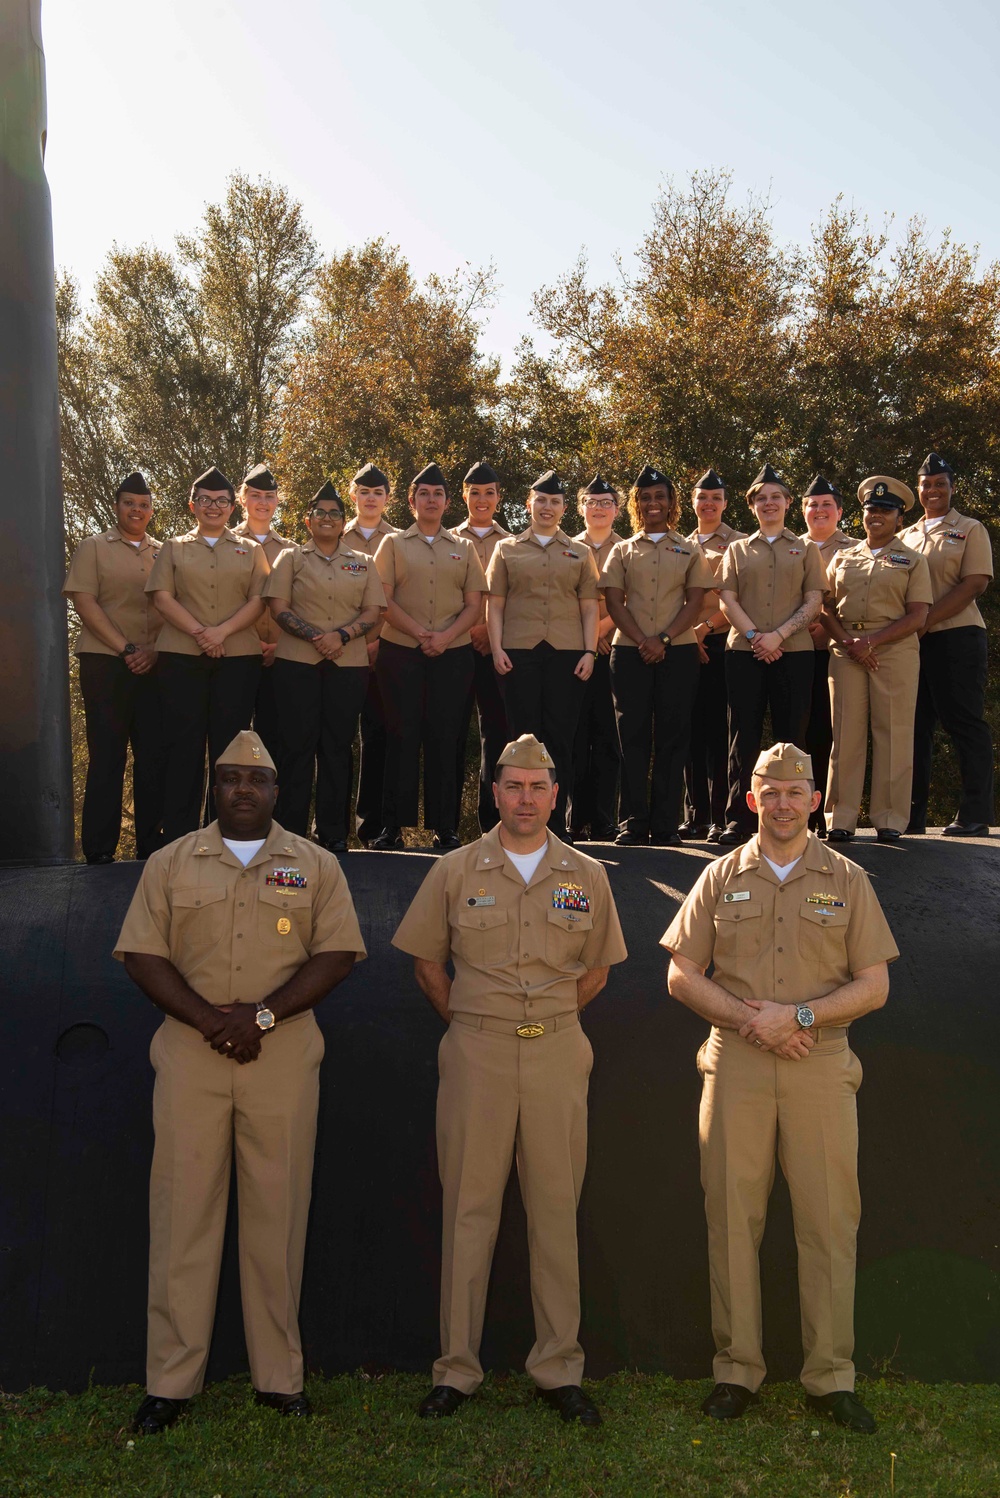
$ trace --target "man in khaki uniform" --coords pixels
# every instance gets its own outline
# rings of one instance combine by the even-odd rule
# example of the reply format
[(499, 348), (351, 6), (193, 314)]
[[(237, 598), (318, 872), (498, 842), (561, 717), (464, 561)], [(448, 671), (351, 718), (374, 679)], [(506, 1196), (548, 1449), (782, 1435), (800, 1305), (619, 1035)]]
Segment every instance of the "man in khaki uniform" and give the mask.
[(152, 517), (152, 497), (143, 474), (132, 471), (121, 483), (115, 497), (115, 525), (102, 534), (85, 538), (74, 553), (62, 591), (72, 601), (82, 625), (75, 644), (86, 723), (88, 761), (81, 830), (82, 849), (88, 865), (113, 863), (121, 833), (123, 788), (128, 747), (132, 747), (134, 820), (136, 857), (144, 859), (159, 846), (163, 787), (162, 723), (156, 665), (156, 642), (162, 621), (144, 587), (161, 544), (146, 531)]
[(765, 1377), (758, 1258), (777, 1153), (791, 1196), (797, 1245), (804, 1362), (801, 1375), (808, 1404), (851, 1430), (872, 1433), (876, 1422), (854, 1394), (853, 1317), (859, 1201), (856, 1098), (862, 1067), (848, 1046), (847, 1026), (884, 1004), (888, 993), (887, 964), (899, 954), (866, 873), (808, 832), (808, 817), (819, 805), (809, 757), (793, 744), (778, 743), (758, 756), (748, 797), (760, 830), (747, 844), (707, 866), (661, 940), (670, 953), (668, 991), (714, 1026), (697, 1059), (703, 1080), (699, 1133), (708, 1230), (716, 1385), (701, 1409), (716, 1420), (741, 1417)]
[(448, 1027), (439, 1052), (437, 1142), (444, 1203), (440, 1357), (433, 1368), (434, 1387), (418, 1409), (422, 1417), (450, 1416), (483, 1380), (479, 1351), (491, 1262), (511, 1160), (515, 1154), (527, 1218), (536, 1340), (525, 1364), (541, 1394), (565, 1419), (599, 1425), (600, 1414), (579, 1388), (585, 1360), (578, 1339), (580, 1311), (576, 1216), (586, 1163), (588, 1081), (594, 1053), (579, 1021), (580, 1010), (605, 986), (609, 967), (627, 955), (604, 867), (546, 832), (557, 794), (551, 755), (532, 735), (523, 735), (500, 754), (494, 790), (501, 823), (483, 838), (440, 859), (431, 869), (392, 940), (394, 945), (414, 956), (417, 982)]
[[(466, 706), (465, 721), (459, 744), (458, 804), (454, 826), (458, 827), (461, 819), (461, 803), (469, 722), (474, 706), (477, 711), (481, 748), (478, 805), (479, 830), (484, 833), (496, 825), (497, 815), (492, 789), (497, 759), (508, 738), (506, 711), (493, 663), (486, 620), (486, 597), (484, 593), (480, 619), (469, 630), (474, 652), (474, 681)], [(463, 481), (463, 495), (468, 517), (453, 528), (452, 533), (471, 542), (485, 574), (498, 542), (511, 534), (494, 520), (501, 496), (499, 475), (484, 458), (469, 469)]]
[[(369, 634), (366, 641), (370, 676), (360, 722), (360, 764), (355, 812), (357, 836), (365, 848), (383, 831), (385, 824), (383, 801), (386, 743), (385, 711), (375, 668), (380, 648), (379, 641), (382, 625), (381, 619)], [(384, 536), (394, 534), (397, 528), (384, 519), (384, 511), (390, 496), (389, 478), (373, 462), (367, 462), (355, 474), (347, 491), (357, 513), (345, 524), (343, 542), (349, 549), (362, 552), (373, 559)]]
[(920, 643), (920, 676), (915, 717), (912, 798), (908, 833), (925, 833), (933, 754), (934, 727), (938, 721), (953, 743), (959, 764), (962, 792), (956, 818), (942, 830), (945, 836), (989, 836), (994, 814), (993, 745), (984, 705), (988, 660), (986, 627), (976, 601), (985, 591), (993, 576), (991, 541), (984, 524), (953, 507), (954, 471), (936, 452), (930, 452), (918, 472), (918, 496), (925, 517), (900, 535), (904, 544), (926, 557), (934, 595)]
[[(829, 686), (830, 638), (822, 619), (818, 618), (808, 626), (814, 647), (812, 700), (804, 744), (812, 760), (817, 785), (822, 792), (826, 785), (832, 742), (832, 727)], [(810, 541), (819, 549), (825, 570), (838, 552), (856, 544), (856, 539), (845, 534), (840, 528), (843, 512), (843, 501), (838, 491), (821, 473), (817, 473), (803, 495), (802, 510), (807, 529), (801, 539)], [(810, 822), (810, 826), (822, 839), (827, 831), (822, 805)]]
[[(251, 468), (241, 484), (237, 497), (244, 513), (244, 520), (233, 528), (234, 535), (251, 537), (264, 550), (269, 568), (273, 567), (282, 550), (292, 544), (273, 529), (272, 521), (279, 502), (278, 482), (265, 464), (261, 463)], [(268, 608), (257, 619), (256, 630), (262, 646), (262, 669), (255, 702), (253, 724), (272, 754), (277, 754), (279, 725), (274, 693), (273, 665), (276, 647), (281, 631)]]
[(307, 1415), (298, 1311), (315, 1139), (322, 1038), (311, 1010), (366, 955), (350, 894), (336, 858), (305, 839), (286, 832), (272, 818), (277, 788), (273, 762), (257, 734), (243, 730), (224, 751), (214, 769), (219, 820), (151, 856), (128, 911), (114, 954), (140, 988), (167, 1016), (153, 1040), (155, 1144), (150, 1185), (150, 1255), (146, 1397), (136, 1413), (134, 1429), (152, 1434), (172, 1424), (203, 1384), (210, 1345), (226, 1218), (231, 1161), (235, 1149), (240, 1211), (240, 1261), (245, 1333), (256, 1401), (283, 1414)]

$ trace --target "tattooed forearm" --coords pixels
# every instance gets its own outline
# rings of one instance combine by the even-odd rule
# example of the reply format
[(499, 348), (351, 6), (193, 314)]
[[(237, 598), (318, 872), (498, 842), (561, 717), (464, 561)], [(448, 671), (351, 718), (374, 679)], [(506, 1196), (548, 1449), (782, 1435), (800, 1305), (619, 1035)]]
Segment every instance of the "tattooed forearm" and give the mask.
[(818, 617), (822, 606), (823, 594), (815, 590), (807, 593), (805, 602), (778, 628), (777, 632), (785, 642), (799, 630), (805, 627)]
[(375, 621), (365, 621), (357, 623), (356, 627), (358, 635), (363, 636), (373, 628)]
[(285, 610), (277, 615), (277, 623), (289, 634), (307, 641), (313, 641), (321, 636), (323, 632), (302, 619), (289, 610)]

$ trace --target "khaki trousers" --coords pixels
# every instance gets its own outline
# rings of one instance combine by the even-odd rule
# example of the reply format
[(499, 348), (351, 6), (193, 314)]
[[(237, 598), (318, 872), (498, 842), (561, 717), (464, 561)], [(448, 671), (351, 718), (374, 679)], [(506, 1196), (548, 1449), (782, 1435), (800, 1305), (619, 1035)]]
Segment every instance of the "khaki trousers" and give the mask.
[(235, 1149), (239, 1214), (239, 1258), (245, 1335), (254, 1388), (288, 1395), (302, 1390), (303, 1368), (298, 1311), (311, 1184), (323, 1038), (310, 1013), (265, 1035), (259, 1059), (242, 1066), (215, 1053), (196, 1030), (168, 1017), (153, 1038), (150, 1054), (156, 1073), (153, 1103), (155, 1140), (150, 1187), (150, 1254), (148, 1314), (147, 1391), (171, 1399), (187, 1398), (202, 1389), (212, 1333), (228, 1203), (231, 1161)]
[(729, 1032), (714, 1031), (697, 1056), (703, 1084), (700, 1118), (701, 1166), (708, 1228), (715, 1381), (739, 1384), (756, 1391), (765, 1377), (758, 1256), (777, 1157), (789, 1187), (798, 1255), (798, 1281), (804, 1361), (800, 1377), (807, 1391), (819, 1395), (854, 1387), (853, 1324), (857, 1229), (860, 1217), (857, 1159), (856, 1093), (863, 1072), (842, 1031), (827, 1031), (804, 1062), (783, 1061)]
[(581, 1382), (585, 1358), (579, 1342), (580, 1302), (576, 1217), (586, 1167), (588, 1082), (594, 1054), (575, 1014), (546, 1021), (545, 1035), (529, 1039), (487, 1028), (479, 1028), (479, 1016), (454, 1017), (438, 1051), (440, 1080), (437, 1107), (437, 1147), (443, 1194), (443, 1246), (441, 1312), (441, 1355), (433, 1369), (433, 1385), (449, 1385), (469, 1395), (483, 1382), (479, 1353), (489, 1278), (506, 1183), (515, 1153), (522, 1198), (527, 1216), (531, 1290), (537, 1340), (524, 1365), (539, 1387), (548, 1389)]
[(904, 831), (909, 822), (913, 763), (913, 729), (919, 676), (920, 652), (914, 636), (879, 650), (879, 669), (873, 673), (832, 649), (830, 655), (829, 679), (833, 736), (825, 808), (832, 828), (852, 831), (856, 828), (864, 786), (869, 718), (871, 723), (872, 759), (870, 819), (874, 827)]

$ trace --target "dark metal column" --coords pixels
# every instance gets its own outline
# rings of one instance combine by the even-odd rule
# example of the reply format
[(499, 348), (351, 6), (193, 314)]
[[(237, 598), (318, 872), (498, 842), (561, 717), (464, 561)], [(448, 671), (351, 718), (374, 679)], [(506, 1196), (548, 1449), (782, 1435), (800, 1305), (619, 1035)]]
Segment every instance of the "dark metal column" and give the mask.
[(50, 198), (43, 165), (46, 121), (44, 60), (40, 26), (40, 0), (0, 0), (0, 287), (0, 757), (5, 787), (0, 799), (0, 863), (54, 863), (72, 857), (73, 819), (66, 614), (60, 591), (65, 560), (60, 465), (57, 358)]

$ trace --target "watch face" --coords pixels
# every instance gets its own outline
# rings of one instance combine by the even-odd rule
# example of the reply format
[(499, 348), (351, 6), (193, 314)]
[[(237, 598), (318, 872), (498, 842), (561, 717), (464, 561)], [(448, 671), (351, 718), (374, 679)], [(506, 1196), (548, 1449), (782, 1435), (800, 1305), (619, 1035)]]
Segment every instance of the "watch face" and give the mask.
[(800, 1006), (797, 1010), (797, 1017), (800, 1024), (803, 1028), (811, 1027), (814, 1022), (814, 1012), (807, 1006)]
[(273, 1013), (269, 1009), (263, 1008), (258, 1011), (256, 1018), (256, 1023), (261, 1030), (268, 1030), (274, 1026), (275, 1020)]

